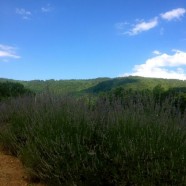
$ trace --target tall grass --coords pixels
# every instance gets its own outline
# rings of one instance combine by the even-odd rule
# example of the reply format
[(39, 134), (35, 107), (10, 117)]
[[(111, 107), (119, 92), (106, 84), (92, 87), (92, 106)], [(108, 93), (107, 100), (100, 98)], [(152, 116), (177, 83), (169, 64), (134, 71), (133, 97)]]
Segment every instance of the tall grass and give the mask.
[(165, 100), (163, 104), (156, 103), (151, 96), (136, 95), (135, 99), (129, 97), (127, 100), (102, 98), (92, 101), (92, 99), (76, 99), (69, 97), (56, 97), (49, 94), (32, 97), (27, 97), (14, 99), (0, 104), (0, 121), (1, 125), (0, 136), (0, 141), (4, 148), (21, 159), (28, 171), (31, 177), (43, 180), (49, 185), (106, 185), (148, 185), (186, 185), (186, 132), (185, 128), (186, 116), (170, 103), (171, 99)]

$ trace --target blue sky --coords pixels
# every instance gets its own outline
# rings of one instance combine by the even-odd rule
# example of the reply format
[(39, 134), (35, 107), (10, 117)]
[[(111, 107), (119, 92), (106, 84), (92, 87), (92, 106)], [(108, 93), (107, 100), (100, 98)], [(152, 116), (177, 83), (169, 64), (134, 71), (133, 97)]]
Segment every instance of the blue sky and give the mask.
[(0, 0), (0, 77), (23, 80), (43, 79), (87, 79), (101, 77), (118, 77), (122, 76), (135, 75), (147, 77), (158, 77), (165, 78), (186, 79), (186, 0), (176, 0), (172, 1), (168, 0), (97, 0)]

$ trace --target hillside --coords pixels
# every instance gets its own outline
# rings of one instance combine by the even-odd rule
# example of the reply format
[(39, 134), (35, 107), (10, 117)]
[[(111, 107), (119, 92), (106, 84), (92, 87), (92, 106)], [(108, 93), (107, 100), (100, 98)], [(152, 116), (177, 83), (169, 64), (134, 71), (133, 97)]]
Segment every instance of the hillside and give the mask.
[(115, 78), (100, 78), (84, 80), (49, 80), (43, 81), (43, 80), (21, 81), (5, 79), (0, 78), (0, 82), (10, 81), (22, 83), (25, 87), (37, 93), (45, 91), (49, 91), (54, 93), (57, 94), (74, 94), (79, 95), (77, 94), (91, 93), (96, 94), (98, 93), (110, 91), (116, 88), (121, 87), (125, 89), (142, 90), (147, 89), (151, 90), (158, 85), (162, 85), (160, 86), (164, 88), (164, 90), (167, 90), (171, 88), (179, 88), (186, 87), (186, 81), (170, 79), (149, 78), (130, 76), (129, 77)]
[(27, 88), (34, 92), (38, 93), (46, 91), (49, 91), (56, 94), (77, 94), (82, 93), (82, 91), (90, 88), (95, 86), (101, 82), (102, 82), (109, 79), (110, 78), (100, 78), (85, 80), (52, 80), (54, 79), (43, 81), (45, 80), (36, 80), (26, 81), (14, 80), (10, 79), (0, 78), (0, 82), (18, 82), (22, 84)]
[(81, 91), (95, 86), (101, 82), (102, 82), (109, 79), (107, 78), (96, 78), (98, 79), (82, 80), (48, 80), (44, 81), (36, 80), (32, 81), (22, 82), (26, 88), (28, 88), (36, 92), (49, 91), (50, 91), (56, 94), (72, 94), (76, 93), (77, 94), (81, 92)]
[(158, 85), (160, 85), (165, 89), (163, 90), (167, 90), (171, 88), (186, 87), (186, 81), (170, 79), (151, 78), (138, 77), (132, 76), (128, 76), (130, 77), (117, 78), (111, 79), (101, 82), (94, 86), (86, 90), (86, 92), (95, 93), (105, 92), (110, 91), (116, 88), (121, 87), (125, 89), (142, 90), (147, 89), (151, 90)]
[[(107, 185), (186, 185), (186, 158), (186, 144), (186, 132), (185, 128), (186, 114), (186, 81), (136, 77), (126, 77), (122, 78), (102, 78), (87, 80), (74, 80), (20, 81), (4, 79), (0, 79), (0, 94), (3, 98), (0, 105), (0, 146), (11, 154), (19, 158), (28, 171), (30, 180), (37, 180), (43, 182), (47, 185), (53, 185), (57, 186), (66, 185), (96, 185), (100, 186)], [(76, 96), (57, 96), (50, 93), (63, 95), (67, 94)], [(3, 175), (7, 169), (2, 169)], [(32, 92), (27, 95), (27, 90)], [(81, 95), (80, 99), (77, 95)]]

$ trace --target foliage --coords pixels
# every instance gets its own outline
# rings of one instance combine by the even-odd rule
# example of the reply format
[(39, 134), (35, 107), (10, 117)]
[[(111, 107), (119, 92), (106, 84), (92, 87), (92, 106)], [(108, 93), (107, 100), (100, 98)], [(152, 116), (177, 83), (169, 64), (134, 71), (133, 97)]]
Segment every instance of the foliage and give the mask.
[(137, 91), (149, 90), (153, 90), (156, 86), (157, 89), (158, 87), (164, 90), (165, 91), (169, 90), (170, 88), (181, 87), (179, 88), (186, 87), (186, 81), (177, 80), (169, 79), (150, 78), (137, 77), (133, 76), (128, 76), (130, 77), (115, 78), (106, 80), (101, 82), (96, 85), (91, 87), (86, 90), (85, 91), (85, 92), (94, 93), (96, 94), (110, 91), (114, 90), (117, 88), (122, 88), (126, 90), (130, 90), (131, 89)]
[(161, 104), (155, 100), (153, 94), (146, 92), (140, 92), (129, 90), (128, 93), (122, 91), (122, 89), (116, 89), (116, 96), (112, 95), (103, 95), (96, 99), (88, 98), (77, 98), (56, 96), (49, 94), (41, 94), (34, 97), (26, 97), (9, 100), (0, 104), (0, 123), (5, 123), (0, 133), (0, 140), (4, 147), (20, 158), (32, 176), (46, 181), (48, 185), (113, 185), (155, 185), (186, 185), (186, 131), (185, 127), (186, 117), (186, 113), (182, 114), (172, 103), (172, 99), (164, 99)]
[(0, 100), (3, 99), (12, 97), (16, 97), (27, 94), (28, 96), (28, 94), (32, 94), (32, 92), (24, 87), (22, 84), (14, 82), (0, 82)]
[(131, 76), (127, 77), (117, 78), (101, 78), (82, 80), (52, 80), (54, 79), (43, 81), (44, 80), (22, 81), (16, 81), (12, 80), (0, 79), (0, 82), (10, 81), (11, 82), (17, 82), (22, 84), (27, 88), (37, 93), (47, 92), (49, 91), (57, 95), (65, 95), (69, 94), (77, 96), (79, 95), (92, 94), (98, 95), (96, 94), (104, 93), (115, 90), (115, 89), (120, 87), (126, 90), (130, 90), (131, 89), (137, 91), (147, 90), (151, 90), (152, 91), (156, 86), (160, 86), (166, 91), (170, 89), (178, 88), (183, 90), (184, 87), (186, 87), (186, 81), (177, 80), (169, 79), (147, 78)]
[(160, 84), (159, 84), (156, 86), (151, 90), (147, 89), (139, 90), (130, 89), (126, 89), (123, 87), (118, 87), (108, 92), (102, 93), (99, 95), (104, 96), (109, 95), (111, 101), (114, 99), (120, 99), (123, 103), (125, 102), (126, 104), (127, 100), (131, 100), (135, 101), (139, 94), (145, 96), (152, 96), (155, 102), (159, 103), (162, 106), (167, 99), (171, 100), (170, 101), (170, 107), (175, 107), (179, 110), (180, 110), (182, 114), (183, 114), (186, 108), (186, 87), (176, 87), (165, 90), (165, 88)]
[(46, 92), (50, 91), (51, 92), (57, 95), (65, 95), (69, 94), (74, 95), (81, 95), (83, 90), (87, 89), (94, 86), (99, 83), (108, 79), (109, 78), (96, 78), (98, 79), (82, 80), (52, 80), (40, 81), (42, 80), (27, 81), (21, 82), (25, 85), (24, 86), (37, 93)]

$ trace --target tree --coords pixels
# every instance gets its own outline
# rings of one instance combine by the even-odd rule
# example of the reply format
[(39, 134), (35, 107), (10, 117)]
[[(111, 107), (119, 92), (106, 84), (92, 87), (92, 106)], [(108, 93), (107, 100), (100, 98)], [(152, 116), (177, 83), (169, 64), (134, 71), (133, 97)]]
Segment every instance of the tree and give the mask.
[(26, 89), (22, 84), (15, 82), (17, 83), (12, 82), (8, 82), (9, 81), (5, 82), (0, 82), (0, 100), (5, 99), (11, 97), (17, 97), (23, 95), (34, 94), (33, 92), (28, 89)]

